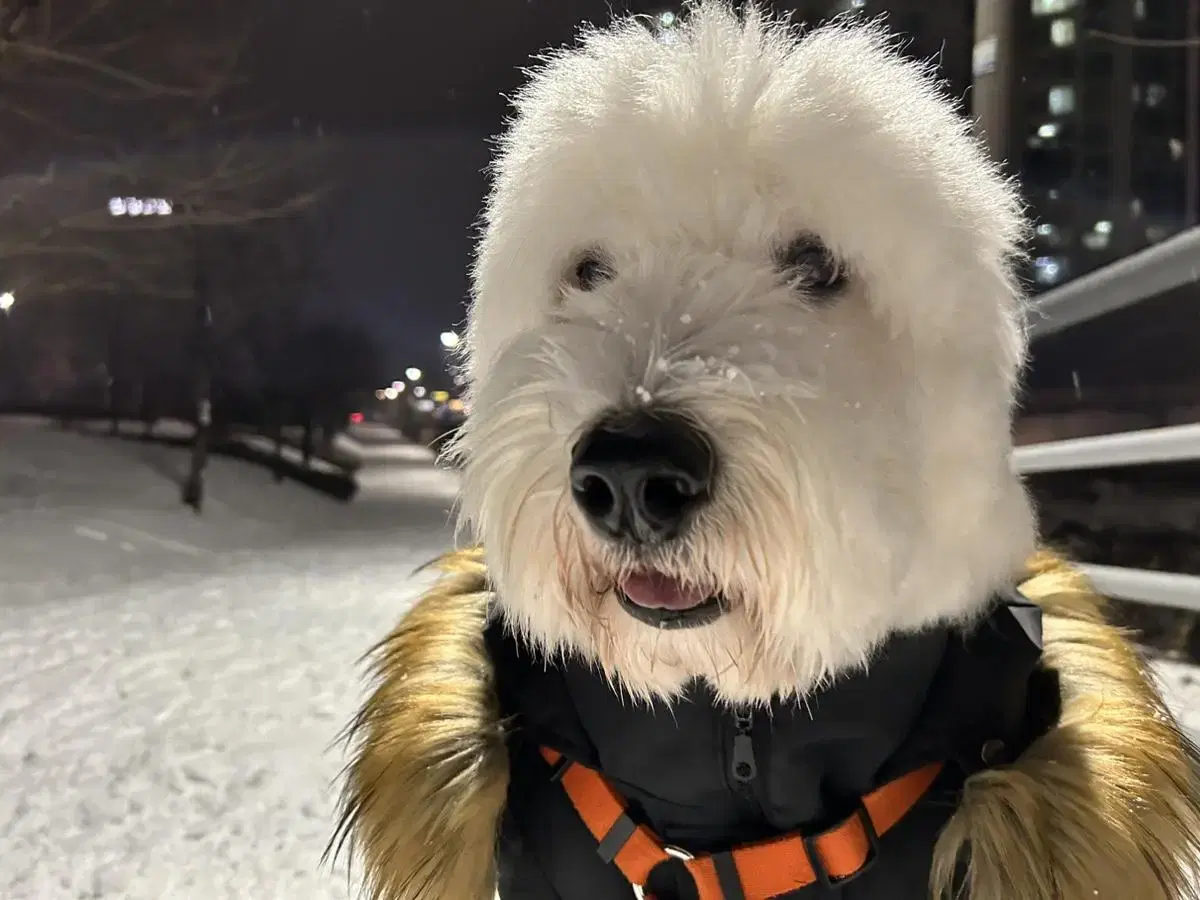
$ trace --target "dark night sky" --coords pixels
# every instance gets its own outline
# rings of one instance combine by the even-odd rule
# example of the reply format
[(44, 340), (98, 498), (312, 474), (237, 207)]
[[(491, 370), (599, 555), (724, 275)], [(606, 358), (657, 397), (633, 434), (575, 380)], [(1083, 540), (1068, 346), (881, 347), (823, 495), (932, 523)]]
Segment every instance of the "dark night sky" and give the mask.
[[(264, 22), (245, 58), (248, 85), (222, 103), (223, 112), (255, 112), (254, 129), (264, 136), (294, 134), (307, 140), (319, 130), (336, 138), (338, 149), (332, 225), (323, 260), (330, 282), (318, 299), (325, 308), (335, 308), (372, 326), (396, 372), (413, 363), (432, 371), (442, 360), (438, 333), (462, 320), (474, 226), (486, 186), (482, 170), (489, 156), (487, 138), (497, 132), (506, 107), (500, 95), (515, 88), (532, 53), (569, 40), (581, 21), (604, 22), (615, 11), (655, 12), (674, 4), (660, 0), (447, 0), (431, 3), (390, 0), (248, 0), (262, 5)], [(1033, 379), (1033, 389), (1048, 389), (1062, 379), (1051, 358), (1077, 359), (1081, 350), (1051, 341), (1037, 360), (1047, 376)]]
[[(339, 158), (334, 219), (327, 262), (331, 276), (331, 302), (377, 327), (391, 365), (398, 370), (413, 363), (429, 370), (442, 361), (438, 333), (463, 319), (472, 232), (486, 187), (487, 138), (498, 131), (505, 108), (501, 95), (519, 83), (519, 70), (537, 50), (568, 40), (581, 20), (605, 21), (609, 8), (626, 9), (630, 4), (585, 0), (460, 0), (438, 3), (401, 3), (377, 0), (341, 4), (327, 0), (278, 0), (249, 55), (251, 86), (231, 103), (233, 108), (262, 110), (259, 128), (313, 132), (318, 126), (347, 149)], [(658, 10), (663, 3), (635, 4), (638, 11)]]

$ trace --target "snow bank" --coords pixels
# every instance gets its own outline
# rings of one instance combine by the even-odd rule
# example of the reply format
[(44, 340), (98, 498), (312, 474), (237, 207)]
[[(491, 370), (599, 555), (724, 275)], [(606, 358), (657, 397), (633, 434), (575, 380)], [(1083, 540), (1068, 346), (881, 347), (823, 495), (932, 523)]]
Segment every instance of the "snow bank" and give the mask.
[(356, 660), (401, 614), (412, 594), (410, 571), (438, 547), (411, 547), (384, 559), (376, 552), (344, 549), (315, 560), (307, 554), (285, 554), (265, 563), (253, 560), (209, 578), (177, 578), (72, 601), (0, 610), (0, 842), (0, 896), (10, 900), (80, 897), (132, 900), (331, 900), (353, 896), (345, 870), (321, 870), (318, 864), (334, 823), (334, 798), (329, 787), (342, 762), (340, 748), (330, 746), (357, 703), (361, 682)]

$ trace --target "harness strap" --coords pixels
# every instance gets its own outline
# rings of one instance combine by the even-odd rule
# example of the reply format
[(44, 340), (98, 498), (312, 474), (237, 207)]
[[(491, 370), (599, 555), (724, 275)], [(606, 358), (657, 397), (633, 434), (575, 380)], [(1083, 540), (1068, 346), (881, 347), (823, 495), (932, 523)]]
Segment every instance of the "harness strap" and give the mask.
[(622, 798), (599, 773), (566, 758), (551, 748), (541, 747), (541, 755), (553, 767), (553, 779), (560, 781), (569, 799), (597, 843), (597, 852), (604, 861), (614, 863), (639, 894), (656, 867), (673, 860), (684, 867), (694, 881), (698, 900), (768, 900), (819, 882), (830, 888), (858, 876), (876, 860), (878, 837), (897, 825), (927, 793), (944, 766), (934, 763), (899, 777), (862, 797), (859, 810), (829, 830), (813, 836), (792, 834), (739, 847), (727, 853), (690, 857), (675, 848), (668, 848), (650, 829), (633, 821)]

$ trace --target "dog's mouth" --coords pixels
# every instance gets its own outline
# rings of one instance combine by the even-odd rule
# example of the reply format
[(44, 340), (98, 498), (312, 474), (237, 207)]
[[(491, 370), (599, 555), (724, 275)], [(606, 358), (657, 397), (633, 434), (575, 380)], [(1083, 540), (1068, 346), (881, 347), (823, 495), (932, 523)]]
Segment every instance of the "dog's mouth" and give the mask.
[(709, 624), (722, 616), (726, 611), (727, 605), (721, 595), (709, 595), (699, 588), (687, 585), (675, 578), (659, 572), (650, 571), (626, 576), (619, 584), (617, 594), (620, 605), (630, 615), (643, 623), (664, 629), (683, 629)]

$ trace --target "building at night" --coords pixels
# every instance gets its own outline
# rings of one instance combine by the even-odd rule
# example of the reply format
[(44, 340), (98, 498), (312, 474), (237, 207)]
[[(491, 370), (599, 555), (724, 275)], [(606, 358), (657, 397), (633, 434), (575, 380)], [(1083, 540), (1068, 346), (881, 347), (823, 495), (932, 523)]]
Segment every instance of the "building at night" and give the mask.
[(1035, 292), (1047, 290), (1158, 242), (1198, 222), (1200, 182), (1200, 0), (979, 0), (976, 19), (974, 111), (992, 149), (1020, 178), (1036, 222), (1028, 277)]
[(1200, 0), (977, 0), (972, 106), (991, 152), (1019, 177), (1034, 220), (1026, 277), (1043, 313), (1033, 319), (1035, 338), (1018, 427), (1018, 441), (1040, 441), (1194, 422), (1200, 419), (1200, 373), (1194, 348), (1200, 341), (1200, 284), (1196, 280), (1197, 247), (1200, 241)]

